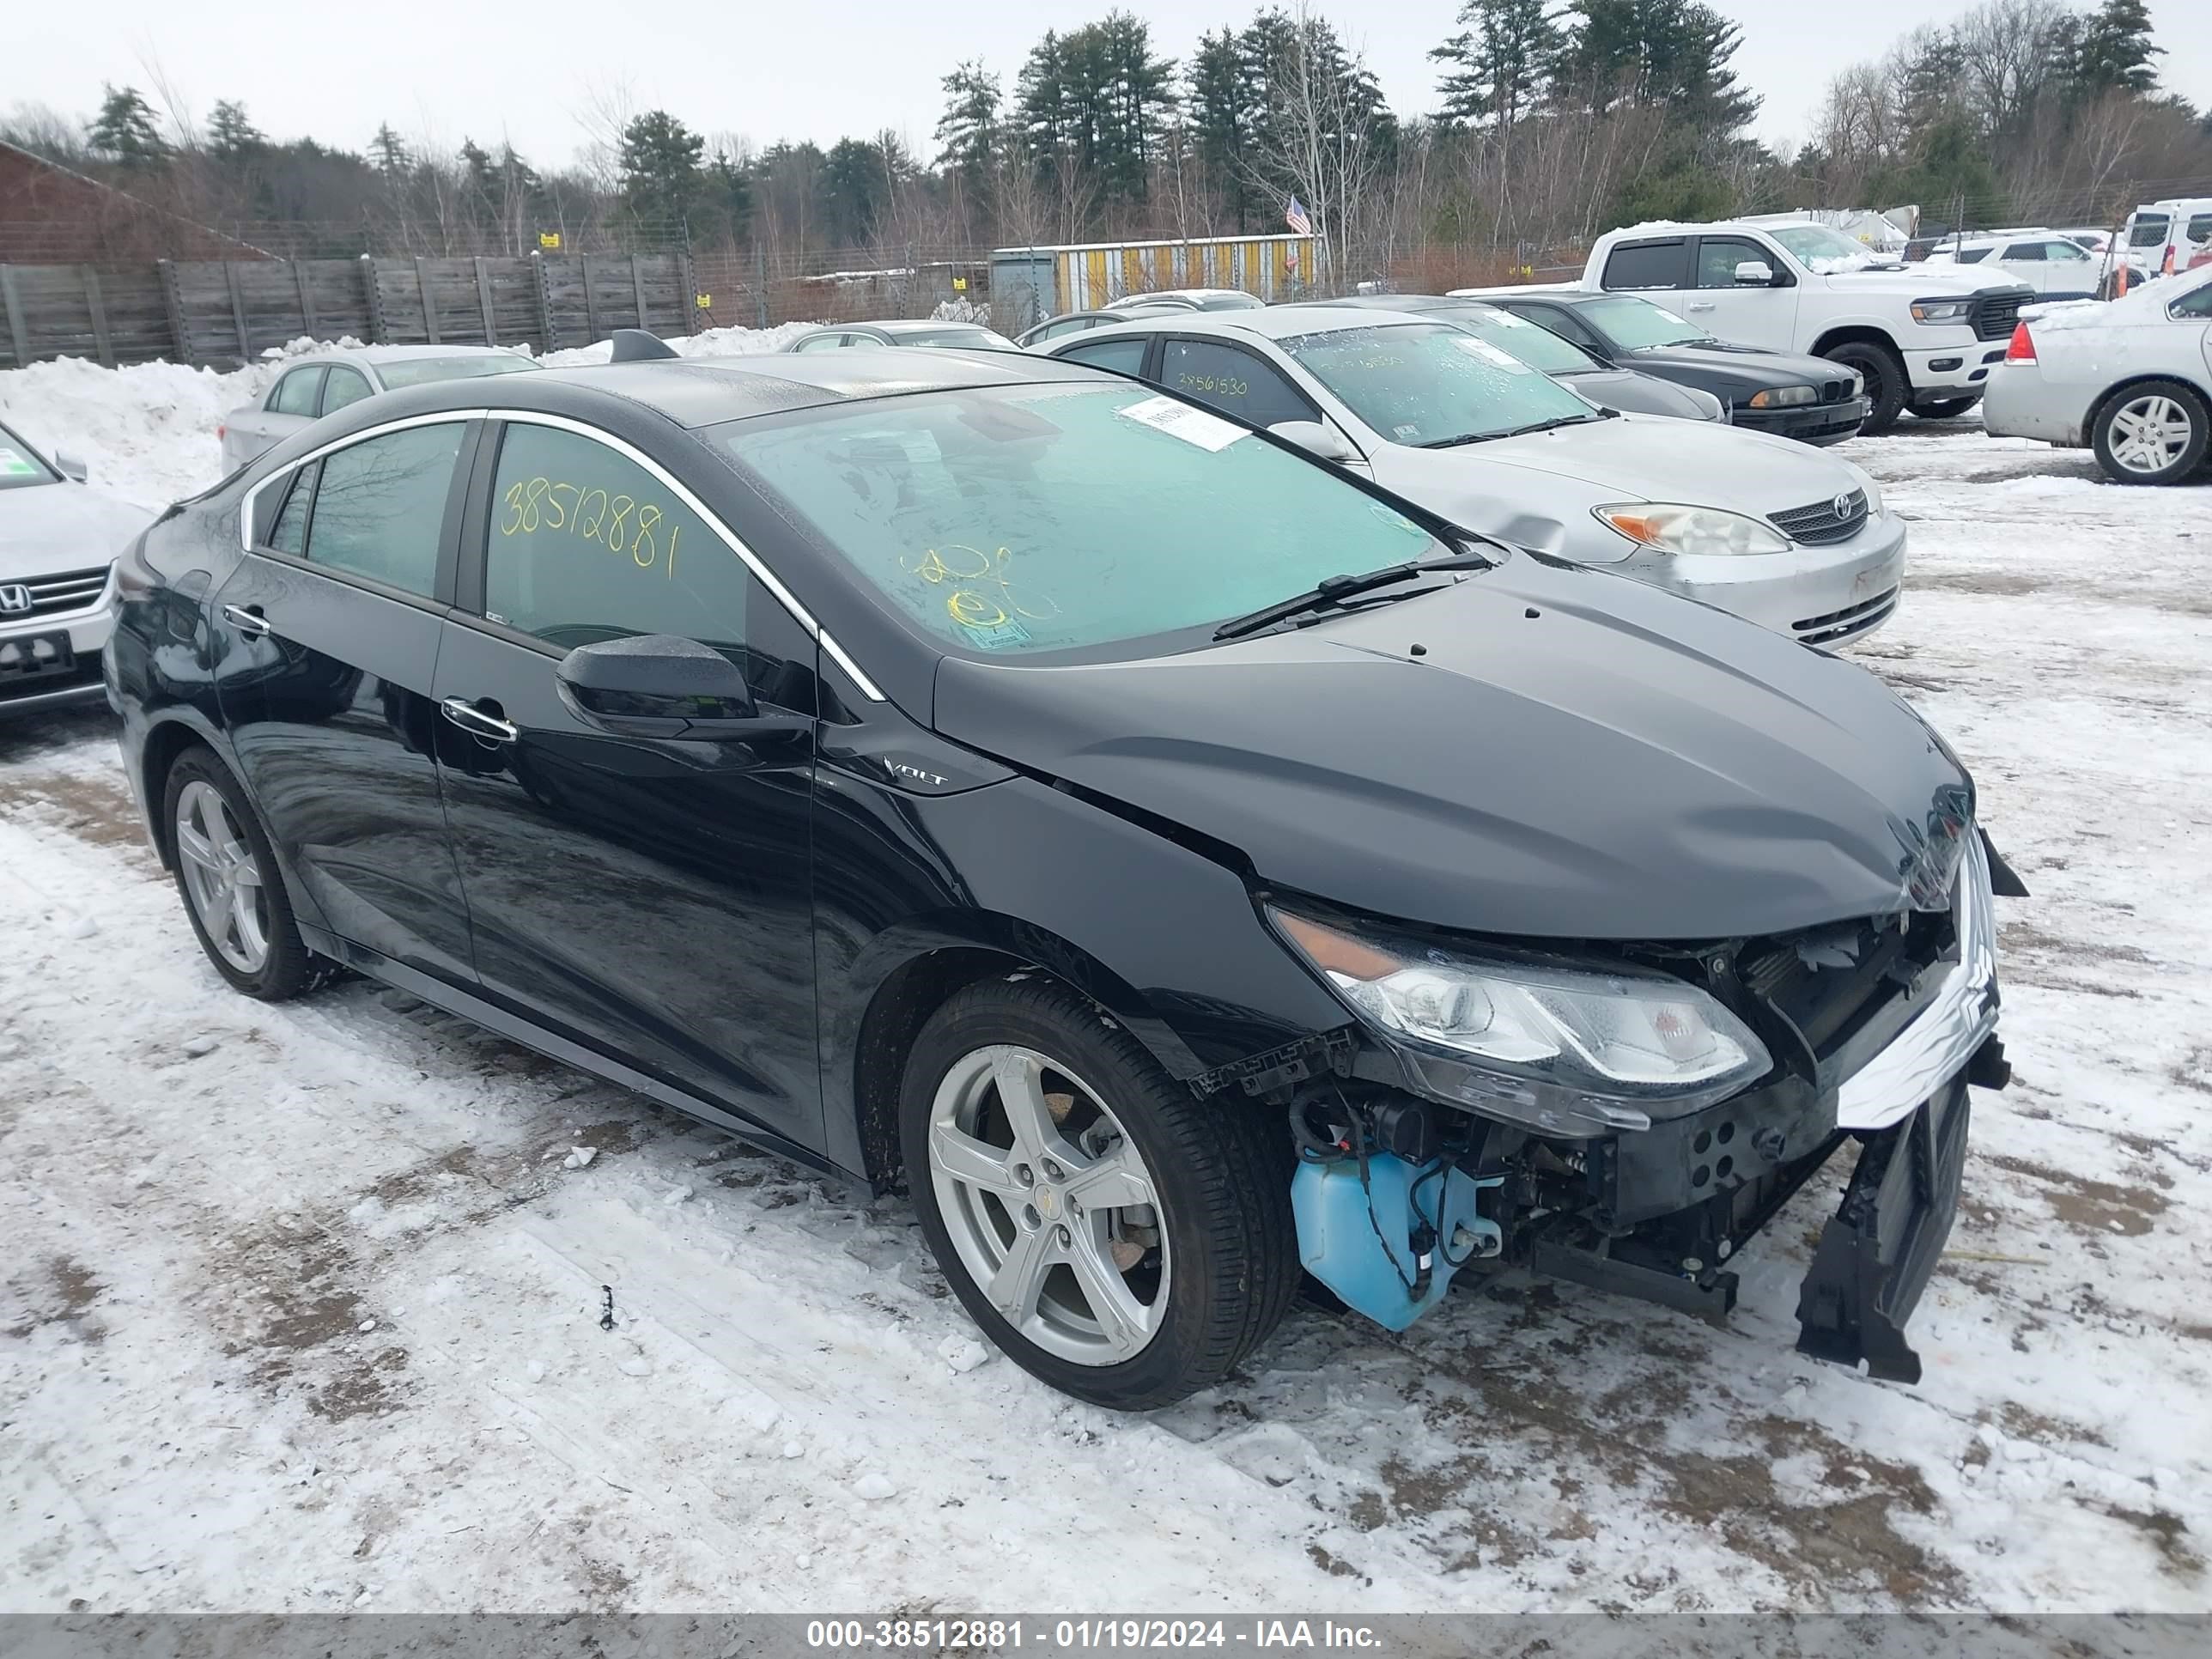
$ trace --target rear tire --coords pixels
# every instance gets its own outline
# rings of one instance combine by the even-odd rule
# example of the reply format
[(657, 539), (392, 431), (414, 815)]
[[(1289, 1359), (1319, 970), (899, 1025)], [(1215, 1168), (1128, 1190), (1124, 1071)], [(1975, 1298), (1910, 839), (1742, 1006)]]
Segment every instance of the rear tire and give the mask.
[(283, 1001), (319, 986), (337, 972), (336, 965), (311, 954), (299, 933), (272, 846), (240, 783), (210, 750), (197, 744), (184, 750), (172, 766), (163, 786), (163, 821), (177, 884), (189, 921), (212, 966), (235, 990), (264, 1001)]
[(2090, 421), (2093, 447), (2102, 469), (2118, 483), (2164, 486), (2185, 482), (2203, 465), (2212, 433), (2212, 416), (2202, 395), (2179, 381), (2160, 380), (2139, 382), (2115, 392), (2101, 404)]
[(1044, 980), (990, 981), (958, 992), (925, 1024), (907, 1060), (900, 1103), (902, 1143), (909, 1188), (924, 1234), (957, 1297), (990, 1340), (1016, 1363), (1060, 1391), (1120, 1411), (1158, 1408), (1219, 1382), (1279, 1323), (1300, 1279), (1290, 1193), (1293, 1165), (1287, 1136), (1242, 1100), (1201, 1102), (1167, 1073), (1134, 1036), (1070, 989)]
[(1981, 399), (1977, 396), (1930, 400), (1911, 405), (1911, 413), (1918, 419), (1934, 421), (1951, 419), (1964, 414), (1974, 407)]
[(1911, 386), (1903, 362), (1893, 350), (1884, 345), (1865, 341), (1850, 341), (1832, 348), (1823, 355), (1830, 361), (1857, 371), (1862, 377), (1869, 403), (1869, 411), (1857, 435), (1874, 435), (1893, 427), (1905, 404)]

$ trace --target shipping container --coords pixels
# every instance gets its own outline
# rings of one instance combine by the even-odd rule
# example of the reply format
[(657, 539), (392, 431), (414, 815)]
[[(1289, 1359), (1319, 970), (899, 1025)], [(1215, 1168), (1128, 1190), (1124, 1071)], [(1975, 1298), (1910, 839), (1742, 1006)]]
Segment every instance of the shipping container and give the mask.
[(1258, 236), (1166, 240), (995, 249), (991, 257), (994, 327), (1017, 333), (1050, 316), (1070, 311), (1099, 308), (1127, 295), (1176, 289), (1212, 288), (1240, 289), (1270, 301), (1301, 297), (1316, 281), (1316, 238), (1293, 234)]

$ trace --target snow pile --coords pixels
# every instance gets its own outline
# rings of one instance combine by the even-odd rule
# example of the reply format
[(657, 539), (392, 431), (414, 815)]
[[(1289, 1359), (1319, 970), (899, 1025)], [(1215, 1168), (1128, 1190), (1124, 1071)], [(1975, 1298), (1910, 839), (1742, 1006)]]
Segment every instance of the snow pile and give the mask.
[[(0, 418), (45, 452), (65, 451), (88, 463), (90, 483), (150, 510), (213, 484), (222, 472), (217, 428), (229, 411), (261, 400), (287, 360), (313, 351), (360, 347), (350, 336), (331, 343), (303, 336), (265, 353), (260, 362), (226, 373), (160, 362), (109, 369), (85, 358), (66, 358), (0, 372)], [(773, 352), (817, 325), (795, 322), (767, 330), (718, 328), (669, 342), (684, 357), (708, 358)], [(605, 362), (611, 347), (604, 342), (550, 353), (539, 359), (549, 367)]]

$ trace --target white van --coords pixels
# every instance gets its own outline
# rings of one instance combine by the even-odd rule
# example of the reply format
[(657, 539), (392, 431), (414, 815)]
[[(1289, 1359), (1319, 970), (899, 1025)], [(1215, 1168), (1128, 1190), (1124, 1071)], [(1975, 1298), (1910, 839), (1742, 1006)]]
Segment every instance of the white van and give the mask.
[(2129, 217), (2124, 231), (2124, 244), (2131, 258), (2149, 268), (2153, 275), (2180, 271), (2212, 262), (2212, 197), (2164, 199), (2138, 207)]

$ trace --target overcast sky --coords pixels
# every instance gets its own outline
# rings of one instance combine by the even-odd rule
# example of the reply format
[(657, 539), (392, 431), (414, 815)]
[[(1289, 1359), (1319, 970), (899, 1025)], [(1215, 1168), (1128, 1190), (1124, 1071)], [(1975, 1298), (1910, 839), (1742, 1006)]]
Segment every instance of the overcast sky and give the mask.
[[(698, 131), (738, 133), (763, 146), (781, 137), (822, 143), (891, 126), (926, 154), (942, 99), (938, 80), (960, 59), (980, 55), (1010, 86), (1029, 46), (1044, 31), (1103, 16), (1115, 0), (970, 0), (966, 5), (891, 0), (778, 0), (775, 4), (666, 0), (391, 0), (329, 11), (303, 0), (225, 0), (195, 7), (172, 0), (20, 0), (0, 53), (0, 110), (27, 100), (88, 113), (106, 82), (151, 89), (156, 69), (199, 118), (218, 97), (241, 98), (264, 131), (362, 149), (380, 121), (445, 145), (507, 139), (539, 166), (564, 164), (586, 138), (589, 111), (621, 87), (640, 109), (663, 106)], [(1959, 15), (1972, 0), (1846, 0), (1843, 4), (1766, 0), (1711, 0), (1743, 26), (1739, 75), (1765, 100), (1756, 130), (1769, 143), (1802, 139), (1829, 76), (1845, 62), (1879, 52), (1914, 23)], [(1416, 115), (1434, 106), (1436, 76), (1425, 52), (1452, 32), (1459, 0), (1345, 0), (1321, 6), (1365, 52), (1395, 111)], [(2212, 103), (2212, 4), (2204, 0), (2150, 0), (2164, 82), (2203, 107)], [(1120, 0), (1153, 23), (1157, 49), (1181, 59), (1205, 30), (1249, 21), (1252, 0)]]

